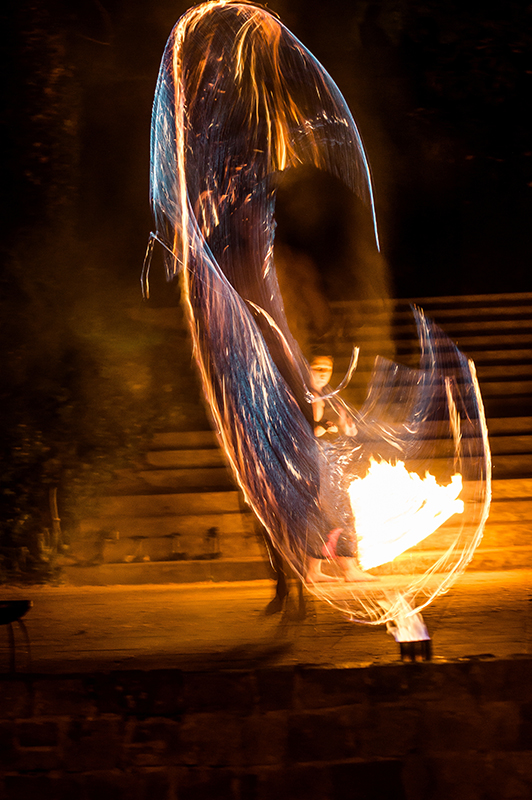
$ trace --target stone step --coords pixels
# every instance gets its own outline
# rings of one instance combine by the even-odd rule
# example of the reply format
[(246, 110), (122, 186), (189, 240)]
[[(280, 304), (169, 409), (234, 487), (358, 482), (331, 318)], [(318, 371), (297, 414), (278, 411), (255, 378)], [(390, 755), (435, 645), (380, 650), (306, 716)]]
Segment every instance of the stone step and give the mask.
[(221, 534), (214, 537), (208, 537), (206, 528), (205, 534), (198, 531), (194, 536), (167, 537), (161, 536), (143, 537), (139, 534), (115, 540), (105, 540), (101, 553), (101, 562), (106, 563), (115, 563), (128, 562), (136, 560), (159, 561), (201, 560), (210, 558), (210, 554), (215, 553), (217, 558), (249, 557), (262, 558), (265, 554), (265, 546), (252, 533), (236, 535)]
[[(157, 435), (151, 443), (147, 456), (153, 460), (153, 465), (159, 467), (163, 466), (162, 460), (166, 457), (166, 452), (171, 454), (177, 451), (183, 451), (182, 455), (176, 457), (187, 461), (187, 465), (202, 466), (220, 466), (220, 459), (225, 459), (214, 433), (201, 431), (185, 438), (185, 434), (178, 432)], [(491, 435), (516, 435), (532, 432), (532, 416), (511, 417), (488, 418), (488, 428)], [(430, 435), (434, 436), (435, 422), (431, 422), (426, 425)], [(442, 425), (440, 433), (443, 438), (448, 437), (447, 425)], [(187, 443), (198, 435), (197, 443), (193, 448)], [(463, 424), (463, 434), (467, 435), (464, 421)], [(210, 433), (209, 438), (204, 437), (204, 433)], [(164, 440), (161, 440), (160, 436), (164, 436)], [(165, 446), (161, 446), (163, 441)], [(201, 446), (201, 441), (205, 442)]]
[[(396, 340), (403, 348), (408, 342), (415, 343), (420, 340), (413, 314), (380, 319), (374, 316), (364, 319), (353, 317), (346, 318), (336, 332), (336, 338), (340, 341), (353, 341), (360, 344), (380, 340), (385, 341)], [(426, 315), (435, 323), (452, 339), (462, 336), (484, 336), (503, 335), (516, 337), (517, 343), (522, 338), (525, 343), (532, 332), (532, 314), (520, 317), (496, 316), (477, 317), (465, 313), (463, 317), (437, 318), (433, 315)]]
[(247, 512), (234, 511), (227, 513), (201, 514), (174, 514), (130, 517), (132, 516), (120, 516), (94, 517), (84, 520), (81, 526), (81, 535), (87, 537), (96, 532), (102, 533), (108, 538), (126, 538), (136, 535), (148, 538), (153, 537), (170, 537), (178, 532), (183, 537), (203, 536), (210, 527), (217, 527), (222, 535), (233, 536), (248, 535), (251, 522), (251, 514)]
[(506, 305), (514, 307), (532, 304), (532, 292), (522, 292), (520, 293), (502, 293), (471, 295), (464, 295), (436, 297), (431, 296), (418, 298), (385, 298), (361, 300), (357, 301), (349, 300), (336, 300), (331, 303), (332, 309), (353, 308), (361, 308), (372, 312), (384, 309), (402, 309), (409, 308), (413, 303), (423, 308), (461, 308), (488, 307), (492, 306), (496, 308)]
[[(338, 355), (347, 355), (351, 353), (353, 346), (358, 345), (361, 349), (361, 355), (370, 345), (376, 354), (385, 355), (391, 346), (399, 354), (418, 351), (419, 347), (419, 337), (414, 326), (407, 331), (411, 335), (405, 335), (393, 343), (390, 330), (364, 328), (364, 336), (357, 340), (345, 329), (337, 334), (330, 343)], [(489, 328), (475, 330), (479, 332), (463, 334), (459, 337), (450, 337), (454, 342), (459, 344), (466, 352), (485, 351), (491, 349), (495, 351), (507, 350), (510, 352), (520, 348), (527, 351), (532, 343), (532, 334), (516, 330), (494, 333)], [(443, 330), (447, 334), (447, 327)]]
[(241, 510), (240, 492), (236, 491), (228, 491), (218, 492), (211, 491), (192, 493), (171, 493), (144, 495), (122, 496), (111, 496), (99, 499), (98, 512), (101, 517), (137, 517), (173, 515), (180, 516), (189, 516), (194, 515), (201, 516), (213, 514), (235, 513)]
[(527, 416), (521, 417), (493, 418), (487, 419), (487, 425), (490, 437), (522, 435), (532, 432), (532, 417)]
[[(428, 305), (420, 306), (427, 315), (443, 327), (452, 324), (477, 320), (482, 324), (496, 320), (502, 320), (522, 322), (524, 320), (532, 320), (532, 303), (516, 306), (510, 303), (509, 304), (493, 306), (485, 305), (471, 306), (458, 306), (440, 307)], [(413, 317), (411, 308), (396, 308), (393, 312), (391, 318), (394, 323), (401, 323), (406, 322)]]
[[(343, 377), (349, 366), (354, 343), (360, 348), (357, 366), (352, 379), (361, 373), (371, 373), (374, 369), (377, 357), (415, 369), (420, 368), (420, 347), (417, 338), (407, 341), (383, 344), (382, 342), (349, 342), (331, 346), (331, 354), (335, 355), (334, 375)], [(483, 349), (478, 342), (474, 347), (469, 347), (457, 337), (451, 339), (466, 356), (474, 362), (478, 375), (486, 377), (492, 376), (499, 377), (502, 368), (506, 365), (516, 374), (528, 377), (531, 371), (532, 359), (522, 355), (525, 349), (521, 347), (522, 342), (516, 342), (514, 346), (508, 343), (504, 350), (496, 350), (489, 341)]]
[(108, 490), (113, 496), (161, 494), (166, 492), (179, 493), (219, 491), (227, 491), (235, 488), (235, 483), (230, 472), (226, 466), (219, 467), (137, 470), (121, 470), (117, 478), (109, 485)]
[[(374, 318), (409, 319), (412, 315), (410, 305), (415, 304), (439, 319), (497, 317), (519, 318), (527, 316), (532, 319), (532, 300), (530, 294), (525, 293), (520, 295), (492, 295), (467, 297), (423, 298), (413, 300), (355, 301), (336, 301), (331, 304), (332, 311), (340, 316), (348, 315), (356, 319), (369, 314)], [(145, 307), (130, 310), (130, 316), (152, 326), (163, 328), (177, 328), (185, 331), (186, 325), (181, 308), (155, 308)]]
[[(331, 351), (339, 357), (347, 357), (351, 355), (352, 350), (355, 345), (360, 346), (360, 362), (364, 359), (374, 359), (377, 355), (395, 360), (403, 361), (405, 356), (419, 353), (419, 340), (413, 331), (411, 337), (393, 342), (390, 336), (375, 336), (362, 341), (353, 336), (344, 336), (338, 337), (330, 343)], [(465, 335), (458, 337), (451, 337), (452, 341), (465, 353), (474, 360), (481, 354), (491, 351), (495, 352), (508, 353), (508, 357), (512, 359), (512, 353), (520, 350), (528, 350), (532, 344), (532, 334), (520, 335), (513, 333), (500, 334), (495, 335), (488, 332), (478, 335)]]
[[(532, 304), (529, 303), (517, 306), (508, 303), (503, 305), (493, 306), (488, 305), (466, 306), (457, 306), (441, 307), (417, 304), (427, 316), (444, 328), (453, 325), (474, 320), (479, 322), (481, 326), (496, 320), (520, 324), (524, 321), (532, 321)], [(411, 324), (414, 320), (414, 315), (410, 306), (398, 307), (394, 309), (385, 309), (376, 313), (363, 312), (359, 314), (354, 310), (350, 313), (349, 306), (345, 306), (342, 310), (345, 317), (355, 324), (361, 319), (365, 325), (367, 321), (376, 325), (396, 325)]]
[(530, 366), (532, 363), (532, 349), (512, 349), (508, 348), (497, 350), (483, 350), (473, 351), (469, 350), (467, 354), (475, 363), (478, 370), (482, 367), (493, 366), (497, 366), (507, 364), (512, 366), (517, 365), (526, 365)]
[(149, 451), (145, 456), (145, 460), (148, 465), (152, 467), (165, 469), (168, 468), (189, 468), (193, 469), (204, 468), (218, 468), (226, 465), (226, 459), (222, 450), (218, 448), (213, 448), (209, 449), (197, 449), (193, 450), (183, 449), (153, 450)]
[(505, 523), (524, 522), (531, 524), (531, 538), (532, 536), (532, 498), (530, 499), (521, 499), (492, 502), (490, 509), (489, 524)]
[[(159, 497), (167, 493), (198, 493), (205, 494), (209, 492), (232, 491), (237, 487), (229, 467), (209, 469), (172, 469), (132, 472), (130, 477), (124, 477), (122, 481), (117, 481), (112, 484), (113, 496), (122, 497), (139, 495)], [(510, 454), (492, 454), (493, 478), (498, 479), (525, 476), (532, 472), (532, 452)], [(450, 471), (449, 458), (453, 457), (452, 444), (448, 443), (448, 452), (440, 452), (431, 458), (429, 471), (440, 480), (444, 480)], [(408, 470), (423, 475), (427, 468), (426, 459), (411, 459), (406, 462)], [(467, 474), (467, 465), (468, 459), (464, 458), (462, 462)]]
[(225, 536), (214, 539), (199, 534), (179, 542), (179, 550), (175, 539), (163, 537), (142, 538), (138, 536), (132, 536), (114, 540), (108, 539), (101, 541), (95, 538), (87, 539), (77, 543), (71, 554), (72, 558), (80, 565), (103, 563), (130, 563), (136, 561), (182, 561), (205, 560), (215, 557), (222, 560), (239, 557), (262, 558), (266, 556), (264, 544), (253, 536)]
[(182, 449), (186, 450), (193, 449), (201, 449), (218, 448), (218, 443), (216, 435), (213, 430), (204, 430), (200, 431), (192, 431), (180, 432), (176, 431), (162, 432), (155, 434), (151, 442), (150, 447), (151, 451), (170, 449)]
[(63, 580), (69, 585), (79, 586), (96, 585), (100, 586), (111, 585), (133, 585), (241, 581), (264, 580), (273, 576), (267, 559), (247, 558), (236, 558), (223, 560), (173, 561), (140, 562), (103, 564), (92, 566), (68, 566), (63, 568)]
[[(208, 551), (205, 535), (208, 529), (188, 535), (181, 535), (178, 541), (169, 536), (153, 536), (140, 538), (140, 534), (135, 534), (114, 540), (105, 540), (105, 562), (123, 561), (125, 556), (135, 553), (137, 545), (140, 541), (139, 552), (150, 557), (150, 560), (166, 560), (177, 552), (188, 555), (188, 559), (194, 559), (194, 556)], [(532, 547), (532, 516), (529, 512), (526, 520), (506, 522), (487, 522), (479, 549), (511, 547)], [(249, 530), (230, 534), (219, 529), (218, 548), (223, 558), (236, 557), (240, 555), (260, 557), (264, 554), (264, 545), (254, 532), (250, 521)], [(439, 550), (442, 554), (452, 544), (459, 532), (458, 528), (450, 526), (442, 528), (414, 547), (410, 548), (410, 552), (423, 552), (429, 550)]]
[[(493, 398), (498, 399), (505, 396), (511, 396), (518, 398), (528, 399), (530, 409), (530, 401), (529, 399), (532, 395), (532, 376), (525, 376), (518, 379), (508, 370), (508, 380), (492, 378), (479, 378), (481, 394), (484, 400)], [(347, 397), (349, 392), (358, 393), (367, 391), (371, 375), (359, 373), (350, 383), (349, 387), (342, 393), (342, 397)], [(393, 391), (398, 392), (404, 384), (398, 383), (392, 383)], [(342, 376), (333, 377), (332, 386), (337, 385)], [(456, 381), (459, 387), (464, 385), (464, 381)], [(382, 384), (385, 386), (391, 384)]]
[(487, 331), (482, 334), (474, 335), (462, 335), (454, 339), (455, 343), (467, 354), (470, 354), (472, 358), (474, 353), (493, 349), (506, 348), (509, 353), (519, 348), (528, 348), (532, 343), (532, 334), (520, 334), (516, 332), (492, 334)]
[[(484, 376), (506, 374), (501, 371), (508, 367), (515, 373), (527, 376), (532, 368), (532, 349), (513, 349), (507, 348), (503, 350), (468, 351), (467, 356), (474, 361), (479, 376)], [(410, 346), (393, 349), (389, 345), (386, 352), (378, 352), (381, 357), (390, 359), (414, 369), (419, 368), (420, 356), (418, 342), (413, 341)], [(352, 347), (350, 344), (345, 347), (334, 348), (335, 356), (333, 383), (337, 376), (343, 376), (348, 370), (352, 353)], [(368, 353), (361, 349), (353, 379), (360, 373), (371, 373), (375, 365), (376, 353)]]
[[(482, 318), (500, 318), (519, 319), (524, 317), (532, 318), (532, 297), (527, 293), (520, 295), (492, 295), (468, 297), (424, 298), (412, 300), (366, 301), (336, 301), (331, 304), (331, 309), (339, 315), (347, 315), (357, 318), (370, 314), (374, 318), (388, 319), (393, 318), (401, 320), (411, 318), (412, 314), (410, 307), (411, 302), (424, 309), (426, 313), (442, 320)], [(131, 310), (130, 316), (157, 327), (185, 329), (184, 318), (181, 309), (177, 308), (146, 308)]]
[[(528, 416), (531, 407), (530, 392), (532, 385), (520, 386), (520, 391), (515, 394), (510, 390), (514, 387), (508, 384), (500, 384), (496, 386), (484, 383), (482, 387), (482, 396), (486, 415), (490, 418), (503, 416), (512, 417), (519, 417)], [(357, 408), (361, 406), (366, 399), (367, 386), (361, 385), (357, 387), (348, 387), (342, 394), (343, 398)]]
[(492, 454), (498, 455), (503, 454), (524, 454), (528, 455), (532, 454), (532, 434), (512, 435), (492, 435), (488, 425), (488, 429), (490, 436), (490, 445)]
[[(528, 519), (510, 522), (504, 521), (499, 522), (489, 519), (485, 527), (482, 539), (479, 548), (492, 548), (532, 546), (532, 509)], [(440, 549), (443, 553), (455, 540), (461, 531), (451, 520), (440, 529), (410, 550), (415, 551), (421, 551), (429, 549)]]
[[(523, 318), (513, 319), (496, 318), (482, 319), (473, 319), (469, 317), (462, 319), (449, 319), (440, 325), (446, 334), (451, 338), (466, 334), (478, 336), (481, 332), (491, 336), (495, 333), (517, 336), (528, 336), (532, 334), (532, 315)], [(382, 334), (391, 331), (394, 339), (417, 339), (417, 331), (413, 317), (411, 322), (406, 319), (395, 322), (392, 320), (390, 326), (380, 323), (374, 319), (359, 325), (355, 319), (346, 320), (342, 329), (342, 338), (352, 338), (356, 341), (366, 341), (376, 339), (387, 339)]]
[[(99, 518), (114, 518), (184, 516), (204, 516), (212, 514), (239, 513), (242, 509), (241, 494), (235, 490), (221, 492), (195, 492), (129, 495), (125, 496), (111, 496), (100, 499), (98, 506)], [(531, 480), (526, 478), (498, 479), (496, 475), (493, 484), (493, 501), (504, 498), (515, 500), (523, 498), (526, 503), (526, 497), (532, 497)], [(464, 487), (464, 494), (467, 494), (467, 482)], [(512, 456), (498, 458), (514, 459)], [(504, 462), (499, 471), (503, 471)], [(509, 466), (514, 467), (513, 460)], [(432, 470), (435, 475), (437, 470)]]
[(530, 397), (532, 394), (532, 377), (531, 379), (516, 381), (499, 381), (485, 380), (480, 382), (481, 393), (483, 397), (497, 397), (509, 395), (517, 396), (526, 395)]
[[(466, 569), (471, 570), (484, 571), (531, 568), (532, 564), (532, 546), (526, 547), (506, 547), (500, 548), (478, 548)], [(400, 555), (390, 564), (386, 564), (371, 570), (371, 574), (378, 575), (403, 574), (423, 574), (426, 570), (431, 568), (443, 554), (442, 550), (427, 551), (410, 553)]]
[[(480, 375), (480, 369), (500, 368), (506, 364), (514, 368), (520, 365), (524, 370), (532, 364), (532, 349), (519, 349), (508, 346), (504, 349), (481, 350), (483, 349), (474, 350), (468, 349), (467, 356), (473, 360)], [(416, 342), (411, 348), (405, 347), (397, 350), (397, 361), (416, 368), (419, 364), (419, 349)], [(338, 371), (342, 369), (342, 365), (349, 363), (347, 355), (338, 360), (339, 364)], [(368, 356), (367, 361), (368, 366), (366, 371), (370, 371), (373, 363)]]
[(492, 495), (493, 501), (515, 499), (522, 499), (526, 500), (532, 498), (532, 477), (523, 477), (523, 478), (500, 480), (494, 480), (492, 484)]
[[(63, 569), (63, 580), (70, 585), (130, 585), (241, 581), (262, 580), (273, 577), (269, 564), (265, 558), (232, 558), (234, 559), (187, 561), (162, 561), (101, 564), (97, 566), (68, 566)], [(477, 571), (487, 571), (505, 569), (527, 569), (532, 563), (532, 548), (520, 548), (514, 549), (504, 547), (477, 551), (467, 569)], [(414, 574), (420, 574), (432, 565), (441, 554), (438, 552), (423, 554), (394, 562), (393, 570), (389, 565), (371, 571), (374, 574), (408, 574), (411, 567), (415, 568)]]
[(188, 558), (209, 552), (210, 543), (206, 534), (215, 527), (220, 539), (224, 558), (241, 555), (262, 557), (262, 548), (251, 513), (234, 512), (221, 514), (183, 515), (169, 514), (165, 516), (103, 516), (86, 519), (82, 523), (79, 535), (73, 544), (71, 555), (82, 563), (98, 561), (109, 562), (120, 562), (132, 557), (147, 557), (151, 560), (180, 559), (179, 553), (186, 554)]
[(493, 478), (496, 479), (525, 476), (532, 473), (532, 453), (527, 454), (511, 455), (494, 455), (492, 460), (493, 472)]
[(508, 417), (517, 416), (522, 416), (530, 411), (530, 398), (525, 395), (514, 397), (508, 395), (503, 397), (486, 398), (485, 403), (485, 410), (488, 416), (499, 416), (505, 413)]
[(513, 569), (526, 569), (532, 567), (532, 547), (509, 547), (505, 545), (503, 548), (486, 548), (480, 547), (476, 550), (470, 563), (467, 567), (468, 570), (485, 571), (497, 571)]
[[(168, 450), (150, 450), (145, 457), (146, 463), (155, 468), (163, 469), (206, 468), (217, 468), (227, 465), (224, 453), (218, 446), (207, 449), (174, 449), (179, 443), (176, 433), (176, 438)], [(521, 452), (526, 453), (532, 451), (532, 417), (528, 416), (520, 417), (496, 418), (488, 418), (487, 423), (492, 450), (496, 453), (514, 453)], [(444, 424), (438, 427), (436, 422), (430, 422), (426, 424), (427, 441), (434, 441), (436, 436), (438, 441), (449, 440), (448, 425)], [(469, 435), (467, 424), (462, 422), (462, 434), (466, 439)], [(423, 427), (419, 432), (423, 435)]]
[[(522, 382), (532, 381), (532, 364), (513, 363), (498, 364), (475, 364), (477, 374), (481, 387), (488, 381), (501, 381), (518, 380)], [(374, 361), (368, 359), (366, 363), (361, 361), (351, 380), (353, 385), (367, 381), (373, 372)], [(346, 357), (335, 360), (335, 369), (332, 380), (332, 385), (337, 385), (346, 373), (349, 367), (349, 361)], [(408, 360), (404, 359), (400, 363), (417, 370), (419, 366), (417, 357)]]

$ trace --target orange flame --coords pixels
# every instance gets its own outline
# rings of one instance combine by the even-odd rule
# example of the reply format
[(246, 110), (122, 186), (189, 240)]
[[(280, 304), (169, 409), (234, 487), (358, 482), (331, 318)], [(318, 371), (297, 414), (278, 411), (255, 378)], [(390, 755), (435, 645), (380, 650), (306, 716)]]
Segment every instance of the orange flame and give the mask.
[(463, 513), (464, 503), (458, 497), (462, 489), (462, 475), (454, 474), (446, 487), (438, 484), (435, 477), (427, 472), (424, 478), (413, 472), (408, 472), (404, 463), (378, 462), (372, 459), (366, 477), (354, 479), (348, 490), (356, 523), (359, 562), (363, 569), (370, 569), (391, 561), (406, 550), (420, 542), (432, 533), (454, 514)]

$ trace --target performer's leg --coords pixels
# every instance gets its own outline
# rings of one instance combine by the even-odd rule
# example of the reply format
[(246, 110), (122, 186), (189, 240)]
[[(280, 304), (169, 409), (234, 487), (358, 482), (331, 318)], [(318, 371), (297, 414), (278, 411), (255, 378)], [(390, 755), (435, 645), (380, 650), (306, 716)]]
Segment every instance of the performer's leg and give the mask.
[(338, 578), (322, 573), (321, 568), (322, 559), (309, 556), (307, 563), (307, 570), (305, 580), (307, 583), (328, 582), (333, 582), (338, 580)]
[(276, 549), (270, 547), (270, 556), (275, 576), (276, 583), (275, 594), (273, 598), (268, 604), (265, 609), (265, 615), (271, 615), (280, 612), (289, 593), (289, 587), (286, 572), (286, 565), (282, 556)]

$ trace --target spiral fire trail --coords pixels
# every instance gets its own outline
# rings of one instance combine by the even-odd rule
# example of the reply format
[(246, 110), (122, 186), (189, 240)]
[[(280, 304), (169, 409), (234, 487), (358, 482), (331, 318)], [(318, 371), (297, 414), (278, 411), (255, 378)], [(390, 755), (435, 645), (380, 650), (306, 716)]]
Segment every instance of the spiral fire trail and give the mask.
[[(154, 236), (165, 245), (167, 278), (179, 274), (197, 362), (218, 435), (244, 496), (264, 526), (272, 542), (303, 580), (310, 562), (327, 552), (332, 573), (338, 570), (330, 532), (341, 531), (343, 559), (359, 557), (362, 566), (372, 538), (386, 551), (366, 564), (386, 564), (388, 573), (375, 583), (310, 583), (309, 589), (359, 622), (378, 624), (404, 616), (405, 604), (414, 613), (447, 589), (468, 563), (481, 537), (490, 503), (490, 458), (483, 407), (473, 365), (421, 310), (413, 309), (421, 343), (421, 364), (416, 370), (377, 358), (365, 403), (357, 410), (333, 394), (328, 401), (348, 423), (336, 439), (326, 442), (314, 436), (310, 368), (288, 326), (274, 266), (275, 198), (281, 172), (300, 165), (312, 165), (337, 177), (367, 203), (372, 213), (378, 247), (371, 176), (360, 134), (342, 95), (324, 68), (275, 16), (259, 6), (228, 0), (217, 0), (190, 9), (178, 22), (170, 36), (161, 63), (152, 116), (151, 200), (157, 227)], [(444, 553), (420, 575), (410, 575), (395, 567), (401, 552), (441, 533)], [(406, 472), (417, 486), (415, 502), (391, 490), (392, 476)], [(367, 508), (395, 497), (395, 505), (372, 520)], [(373, 464), (387, 465), (376, 478)]]

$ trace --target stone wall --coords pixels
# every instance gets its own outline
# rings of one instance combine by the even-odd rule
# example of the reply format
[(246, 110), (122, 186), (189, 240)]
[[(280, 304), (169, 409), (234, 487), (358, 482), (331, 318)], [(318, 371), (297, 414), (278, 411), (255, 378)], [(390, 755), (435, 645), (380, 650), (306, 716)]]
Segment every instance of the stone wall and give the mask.
[(529, 800), (532, 794), (532, 658), (321, 669), (299, 667), (245, 671), (189, 672), (166, 670), (86, 674), (1, 676), (0, 684), (0, 797), (10, 800), (193, 800), (299, 800), (481, 800)]

